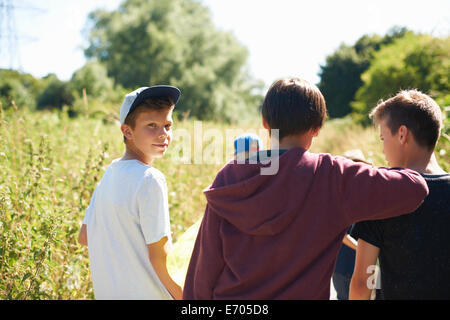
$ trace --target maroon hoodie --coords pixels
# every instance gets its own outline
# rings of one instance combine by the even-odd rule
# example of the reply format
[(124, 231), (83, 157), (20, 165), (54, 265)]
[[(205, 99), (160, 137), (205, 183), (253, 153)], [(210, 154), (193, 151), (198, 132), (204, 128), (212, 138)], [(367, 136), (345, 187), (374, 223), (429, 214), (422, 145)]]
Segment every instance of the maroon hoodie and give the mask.
[(357, 221), (389, 218), (414, 211), (421, 204), (428, 193), (428, 187), (424, 179), (414, 171), (406, 169), (391, 169), (379, 168), (326, 154), (312, 154), (300, 148), (293, 148), (282, 154), (279, 159), (279, 172), (275, 175), (260, 175), (261, 164), (238, 164), (230, 162), (220, 171), (212, 185), (204, 191), (208, 202), (190, 262), (184, 288), (183, 299), (329, 299), (331, 277), (343, 238), (349, 226)]

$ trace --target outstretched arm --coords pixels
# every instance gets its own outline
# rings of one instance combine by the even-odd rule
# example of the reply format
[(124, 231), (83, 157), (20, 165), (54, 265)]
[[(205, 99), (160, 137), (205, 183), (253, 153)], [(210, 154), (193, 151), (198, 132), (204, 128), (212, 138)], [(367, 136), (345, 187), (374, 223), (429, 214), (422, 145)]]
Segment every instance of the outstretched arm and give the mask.
[(341, 201), (343, 214), (347, 219), (346, 224), (352, 224), (356, 222), (368, 220), (376, 220), (389, 218), (412, 212), (417, 209), (429, 192), (426, 182), (420, 174), (410, 169), (395, 169), (377, 168), (361, 163), (355, 163), (349, 160), (341, 160), (334, 161), (334, 175), (330, 175), (330, 181), (336, 181), (337, 185), (338, 197)]
[(166, 244), (168, 240), (168, 237), (163, 237), (160, 241), (147, 245), (149, 257), (151, 263), (157, 275), (162, 283), (172, 296), (175, 300), (182, 300), (182, 290), (180, 286), (176, 284), (169, 274), (167, 268), (167, 253)]

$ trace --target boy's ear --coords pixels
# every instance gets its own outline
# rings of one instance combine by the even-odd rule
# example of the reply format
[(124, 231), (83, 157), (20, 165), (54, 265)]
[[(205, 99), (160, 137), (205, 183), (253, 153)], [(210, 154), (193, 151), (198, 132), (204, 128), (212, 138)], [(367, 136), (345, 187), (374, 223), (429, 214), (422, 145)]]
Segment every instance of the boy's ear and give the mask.
[(407, 140), (407, 136), (409, 132), (408, 128), (404, 125), (400, 126), (400, 127), (398, 131), (398, 137), (401, 144), (405, 144), (406, 140)]
[(321, 128), (312, 128), (311, 131), (313, 137), (317, 137), (319, 135), (320, 129)]
[(262, 118), (262, 123), (264, 128), (268, 130), (270, 130), (270, 128), (267, 122), (263, 116)]
[(132, 131), (129, 125), (125, 124), (122, 124), (121, 126), (121, 130), (123, 134), (126, 138), (128, 140), (132, 140)]

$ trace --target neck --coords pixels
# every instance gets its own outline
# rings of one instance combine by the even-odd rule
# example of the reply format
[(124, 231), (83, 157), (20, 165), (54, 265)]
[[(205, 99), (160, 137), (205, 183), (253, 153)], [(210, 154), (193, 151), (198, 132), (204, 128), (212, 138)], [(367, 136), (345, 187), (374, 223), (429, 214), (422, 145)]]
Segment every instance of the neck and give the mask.
[(121, 160), (138, 160), (148, 165), (152, 164), (153, 159), (152, 159), (141, 152), (133, 146), (127, 144), (126, 146), (126, 150)]
[(297, 135), (293, 136), (288, 136), (281, 139), (278, 144), (278, 149), (283, 150), (287, 150), (300, 147), (306, 150), (310, 148), (312, 141), (312, 137), (310, 137), (306, 135)]
[(429, 152), (420, 150), (415, 153), (411, 155), (407, 160), (406, 158), (406, 163), (405, 167), (416, 171), (420, 173), (437, 174), (445, 174), (446, 172), (442, 170), (437, 162), (434, 152)]
[(425, 170), (425, 173), (434, 174), (445, 174), (448, 173), (444, 171), (439, 165), (435, 156), (434, 152), (433, 152), (430, 158), (430, 160)]

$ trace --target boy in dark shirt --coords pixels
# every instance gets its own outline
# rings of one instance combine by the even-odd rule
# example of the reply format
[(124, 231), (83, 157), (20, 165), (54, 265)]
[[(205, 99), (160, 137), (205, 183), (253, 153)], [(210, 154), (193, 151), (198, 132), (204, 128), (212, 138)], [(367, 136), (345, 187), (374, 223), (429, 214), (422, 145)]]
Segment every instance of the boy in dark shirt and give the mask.
[(434, 100), (417, 90), (402, 91), (394, 97), (380, 104), (372, 111), (371, 116), (380, 127), (380, 136), (384, 146), (383, 151), (390, 166), (413, 169), (422, 174), (429, 186), (429, 195), (421, 206), (413, 213), (383, 220), (358, 222), (352, 230), (352, 236), (358, 240), (355, 268), (350, 288), (350, 299), (370, 299), (370, 273), (378, 257), (381, 271), (381, 292), (384, 299), (450, 299), (450, 207), (450, 176), (437, 165), (433, 152), (440, 133), (441, 123), (441, 110)]

